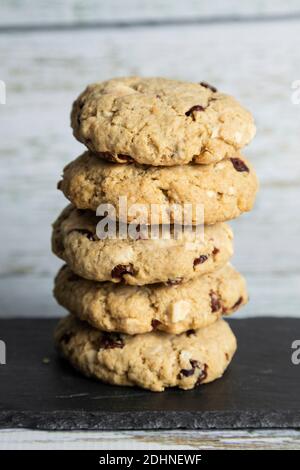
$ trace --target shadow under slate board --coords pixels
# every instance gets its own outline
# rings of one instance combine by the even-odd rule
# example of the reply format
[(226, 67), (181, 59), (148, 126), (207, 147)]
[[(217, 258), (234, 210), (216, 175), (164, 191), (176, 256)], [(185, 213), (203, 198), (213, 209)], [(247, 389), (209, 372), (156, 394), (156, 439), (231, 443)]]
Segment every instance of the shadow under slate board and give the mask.
[(187, 392), (176, 389), (170, 389), (162, 393), (155, 393), (135, 388), (110, 386), (83, 377), (57, 356), (53, 348), (52, 335), (56, 320), (23, 320), (0, 320), (0, 339), (6, 343), (7, 356), (6, 365), (0, 365), (0, 428), (29, 428), (51, 430), (101, 429), (105, 430), (138, 429), (184, 429), (285, 428), (300, 428), (300, 366), (293, 365), (291, 344), (296, 338), (300, 339), (300, 319), (256, 318), (229, 321), (240, 343), (238, 351), (230, 367), (222, 379)]

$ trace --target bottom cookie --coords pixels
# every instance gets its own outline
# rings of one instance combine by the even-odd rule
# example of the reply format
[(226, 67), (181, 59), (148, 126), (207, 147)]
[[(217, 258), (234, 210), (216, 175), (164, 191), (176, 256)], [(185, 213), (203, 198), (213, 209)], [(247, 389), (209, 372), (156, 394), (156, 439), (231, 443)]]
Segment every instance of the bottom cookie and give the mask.
[(222, 376), (230, 362), (236, 350), (236, 339), (228, 324), (222, 318), (206, 328), (190, 331), (177, 335), (160, 332), (153, 332), (140, 335), (131, 336), (123, 334), (103, 333), (70, 315), (59, 321), (55, 334), (55, 341), (59, 351), (73, 366), (89, 377), (94, 377), (111, 384), (127, 386), (136, 386), (158, 392), (163, 390), (167, 387), (178, 387), (185, 390), (191, 389), (201, 384), (210, 382)]

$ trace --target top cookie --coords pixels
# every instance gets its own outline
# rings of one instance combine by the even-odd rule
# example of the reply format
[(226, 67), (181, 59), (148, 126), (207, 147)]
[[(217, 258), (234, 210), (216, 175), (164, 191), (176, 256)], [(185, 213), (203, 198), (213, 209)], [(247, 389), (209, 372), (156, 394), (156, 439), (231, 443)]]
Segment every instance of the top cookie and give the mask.
[(90, 85), (74, 102), (71, 117), (71, 123), (75, 137), (100, 157), (121, 163), (132, 161), (143, 164), (158, 166), (170, 166), (191, 163), (213, 163), (231, 155), (251, 141), (255, 133), (255, 127), (252, 115), (239, 104), (233, 97), (219, 92), (213, 87), (204, 82), (193, 83), (157, 78), (128, 77), (115, 79)]

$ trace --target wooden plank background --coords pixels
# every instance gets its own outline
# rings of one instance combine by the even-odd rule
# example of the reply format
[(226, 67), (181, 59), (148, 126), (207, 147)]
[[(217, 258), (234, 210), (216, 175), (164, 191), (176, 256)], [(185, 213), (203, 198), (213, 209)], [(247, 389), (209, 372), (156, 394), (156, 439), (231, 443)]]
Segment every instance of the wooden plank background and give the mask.
[[(69, 112), (72, 101), (87, 83), (111, 77), (131, 74), (158, 75), (197, 81), (204, 79), (233, 94), (252, 110), (256, 118), (258, 130), (256, 138), (245, 152), (254, 163), (261, 181), (261, 189), (255, 210), (234, 222), (236, 251), (234, 261), (238, 268), (247, 276), (252, 301), (240, 314), (245, 315), (299, 315), (299, 234), (300, 174), (299, 141), (300, 106), (291, 103), (291, 83), (299, 77), (299, 21), (263, 22), (169, 26), (154, 28), (100, 29), (53, 32), (0, 33), (0, 79), (5, 81), (7, 86), (7, 105), (0, 105), (1, 127), (0, 154), (0, 179), (2, 226), (0, 233), (1, 250), (0, 271), (0, 316), (19, 316), (62, 315), (62, 310), (55, 305), (51, 295), (52, 279), (60, 263), (51, 255), (49, 245), (50, 225), (66, 201), (56, 189), (56, 183), (65, 164), (77, 156), (84, 148), (72, 138), (69, 124)], [(35, 8), (29, 9), (34, 2), (7, 2), (0, 20), (2, 24), (34, 22), (41, 18), (43, 2), (35, 2)], [(41, 21), (74, 19), (79, 3), (90, 18), (93, 10), (83, 7), (83, 2), (64, 2), (63, 11), (46, 8)], [(119, 4), (118, 17), (138, 17), (142, 14), (135, 1), (129, 0), (127, 10), (122, 2), (114, 1), (109, 8), (107, 1), (98, 17), (112, 18), (115, 4)], [(153, 2), (151, 11), (152, 17), (161, 16), (164, 10), (155, 7), (173, 2)], [(197, 2), (190, 2), (193, 14), (201, 9)], [(179, 2), (175, 2), (178, 16), (182, 8)], [(21, 10), (17, 16), (11, 15), (19, 5)], [(270, 6), (272, 2), (256, 2)], [(207, 3), (203, 13), (210, 11)], [(234, 1), (230, 5), (242, 4)]]
[[(84, 149), (72, 136), (69, 124), (69, 113), (72, 101), (89, 82), (125, 75), (164, 76), (195, 81), (208, 80), (220, 89), (233, 94), (254, 113), (258, 127), (257, 136), (245, 153), (254, 163), (262, 184), (255, 211), (233, 222), (236, 250), (233, 262), (248, 278), (251, 302), (238, 316), (259, 315), (300, 316), (299, 302), (300, 282), (299, 255), (300, 164), (299, 151), (300, 105), (291, 104), (292, 82), (300, 78), (299, 1), (232, 1), (225, 2), (157, 0), (153, 1), (119, 0), (105, 2), (70, 0), (61, 2), (2, 0), (0, 16), (0, 79), (5, 81), (7, 88), (7, 105), (0, 105), (0, 204), (2, 220), (0, 234), (0, 317), (38, 316), (60, 316), (63, 312), (53, 301), (51, 293), (53, 276), (61, 263), (50, 253), (50, 224), (67, 202), (55, 188), (63, 167)], [(181, 25), (153, 24), (138, 26), (129, 22), (150, 20), (180, 19)], [(100, 28), (95, 22), (114, 22), (127, 21), (127, 28)], [(194, 18), (209, 19), (208, 23), (189, 24)], [(253, 21), (232, 21), (236, 15)], [(262, 20), (262, 15), (269, 15), (267, 21), (254, 21), (255, 16)], [(52, 29), (48, 25), (65, 27), (60, 31)], [(228, 21), (216, 21), (225, 16)], [(298, 437), (292, 436), (293, 446)], [(219, 445), (225, 445), (218, 436)], [(278, 14), (277, 21), (270, 17)]]
[(26, 25), (31, 24), (42, 26), (53, 24), (72, 24), (85, 22), (90, 23), (97, 21), (103, 21), (134, 20), (139, 19), (143, 20), (174, 19), (185, 19), (226, 17), (241, 16), (248, 18), (252, 15), (258, 17), (265, 15), (294, 15), (299, 12), (299, 0), (225, 0), (216, 0), (212, 2), (208, 0), (187, 0), (183, 1), (171, 0), (109, 0), (105, 1), (91, 0), (54, 0), (50, 2), (46, 0), (1, 0), (1, 10), (0, 25)]

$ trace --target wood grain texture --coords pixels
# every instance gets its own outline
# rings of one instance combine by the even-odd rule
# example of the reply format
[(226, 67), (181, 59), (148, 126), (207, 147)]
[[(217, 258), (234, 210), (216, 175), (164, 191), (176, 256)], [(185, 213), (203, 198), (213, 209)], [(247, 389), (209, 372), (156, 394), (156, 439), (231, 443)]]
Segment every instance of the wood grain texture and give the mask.
[[(261, 181), (261, 189), (254, 212), (233, 222), (236, 249), (234, 263), (248, 278), (251, 297), (251, 303), (242, 311), (241, 315), (299, 315), (299, 264), (300, 246), (298, 242), (300, 194), (299, 123), (300, 106), (291, 104), (291, 83), (298, 78), (299, 64), (299, 44), (298, 23), (281, 22), (272, 24), (167, 28), (158, 29), (154, 36), (149, 29), (121, 31), (28, 34), (24, 36), (2, 35), (0, 43), (1, 77), (7, 84), (7, 104), (0, 106), (1, 128), (2, 138), (0, 142), (0, 180), (2, 224), (0, 239), (2, 246), (0, 264), (0, 316), (28, 316), (59, 315), (63, 312), (54, 303), (51, 296), (52, 278), (60, 263), (50, 252), (50, 225), (66, 202), (55, 186), (63, 166), (84, 149), (72, 136), (69, 126), (69, 112), (72, 101), (88, 82), (126, 74), (160, 75), (197, 81), (204, 79), (233, 94), (252, 110), (256, 118), (258, 130), (256, 139), (245, 151), (256, 167)], [(11, 297), (11, 285), (15, 296)]]
[(80, 432), (52, 432), (24, 430), (1, 430), (0, 435), (0, 450), (97, 450), (128, 450), (132, 449), (145, 450), (167, 450), (174, 449), (179, 450), (183, 449), (190, 450), (211, 450), (215, 449), (236, 450), (256, 449), (261, 450), (300, 450), (300, 432), (296, 430), (244, 431), (169, 431), (153, 431), (143, 432), (139, 431), (107, 432), (92, 432), (88, 431)]
[(210, 2), (210, 0), (187, 0), (183, 2), (171, 0), (111, 0), (107, 1), (85, 0), (58, 0), (50, 2), (46, 0), (1, 0), (1, 7), (0, 26), (9, 25), (39, 25), (88, 23), (99, 21), (107, 22), (118, 20), (132, 21), (138, 19), (145, 20), (149, 19), (153, 20), (179, 18), (199, 18), (234, 17), (239, 16), (246, 17), (252, 15), (259, 16), (274, 14), (278, 15), (299, 12), (299, 2), (295, 0), (258, 0), (247, 1), (231, 0)]

